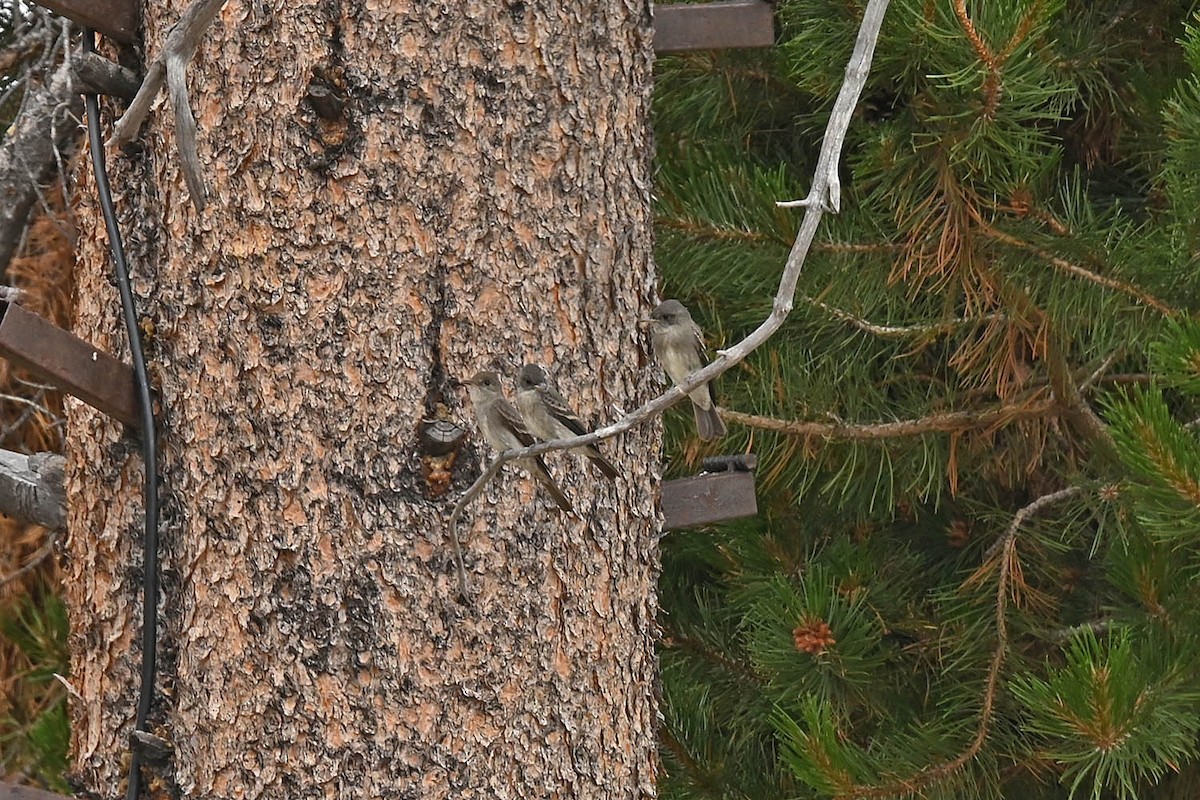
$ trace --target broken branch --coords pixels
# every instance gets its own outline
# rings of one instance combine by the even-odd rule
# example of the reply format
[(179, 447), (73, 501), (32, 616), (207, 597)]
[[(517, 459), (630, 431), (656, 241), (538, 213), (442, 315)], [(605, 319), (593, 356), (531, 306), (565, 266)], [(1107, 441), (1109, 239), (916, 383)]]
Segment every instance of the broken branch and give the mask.
[(180, 152), (184, 176), (196, 208), (201, 212), (206, 202), (206, 194), (200, 173), (195, 137), (195, 124), (186, 90), (186, 66), (191, 60), (204, 32), (224, 5), (225, 0), (194, 0), (169, 33), (161, 51), (148, 66), (146, 76), (131, 105), (115, 125), (110, 142), (118, 146), (128, 143), (136, 136), (164, 82), (168, 84), (175, 117), (177, 145)]

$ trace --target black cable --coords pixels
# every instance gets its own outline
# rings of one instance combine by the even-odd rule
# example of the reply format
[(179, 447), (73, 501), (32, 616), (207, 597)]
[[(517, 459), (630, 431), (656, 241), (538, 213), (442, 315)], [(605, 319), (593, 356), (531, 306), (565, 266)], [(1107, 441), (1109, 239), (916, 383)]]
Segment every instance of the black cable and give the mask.
[[(158, 586), (158, 514), (156, 437), (151, 394), (146, 365), (123, 246), (113, 204), (105, 163), (103, 144), (100, 128), (98, 94), (85, 94), (89, 146), (98, 194), (112, 254), (135, 375), (141, 423), (142, 446), (145, 469), (144, 497), (143, 576), (143, 620), (141, 682), (134, 729), (145, 731), (155, 684)], [(140, 787), (140, 757), (135, 747), (131, 754), (126, 800), (136, 800)], [(89, 28), (84, 28), (83, 49), (85, 53), (94, 53), (94, 32)]]

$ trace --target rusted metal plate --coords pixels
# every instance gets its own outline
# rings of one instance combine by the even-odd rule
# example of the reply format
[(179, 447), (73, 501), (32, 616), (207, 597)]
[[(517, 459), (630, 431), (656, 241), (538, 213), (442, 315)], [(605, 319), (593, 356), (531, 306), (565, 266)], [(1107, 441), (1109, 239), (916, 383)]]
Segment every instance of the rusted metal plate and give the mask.
[(727, 2), (655, 5), (653, 10), (654, 50), (659, 54), (694, 50), (772, 47), (775, 42), (773, 6), (764, 0), (731, 0)]
[(732, 470), (704, 473), (688, 478), (666, 481), (662, 485), (661, 504), (664, 515), (664, 528), (676, 530), (758, 515), (754, 474), (750, 471), (756, 462), (751, 454)]
[(133, 427), (141, 427), (136, 398), (134, 373), (131, 367), (38, 315), (14, 304), (0, 304), (0, 354), (16, 366), (26, 369), (42, 380)]
[(33, 0), (36, 4), (47, 8), (84, 26), (89, 27), (114, 40), (129, 43), (135, 41), (140, 21), (141, 5), (140, 0)]
[(51, 792), (29, 787), (6, 783), (0, 783), (0, 800), (71, 800), (69, 797)]

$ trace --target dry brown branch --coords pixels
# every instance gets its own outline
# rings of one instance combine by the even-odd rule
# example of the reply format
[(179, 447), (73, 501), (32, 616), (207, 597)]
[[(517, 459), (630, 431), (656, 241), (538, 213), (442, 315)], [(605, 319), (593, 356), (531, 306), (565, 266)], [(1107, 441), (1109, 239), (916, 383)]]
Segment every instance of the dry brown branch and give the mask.
[(4, 590), (7, 586), (39, 566), (42, 562), (52, 554), (54, 546), (57, 540), (57, 532), (49, 531), (43, 545), (31, 555), (29, 559), (15, 571), (5, 576), (0, 576), (0, 591)]
[(753, 243), (773, 242), (775, 238), (757, 231), (738, 229), (710, 224), (704, 224), (691, 221), (667, 217), (660, 217), (655, 219), (655, 227), (676, 230), (691, 236), (716, 241), (729, 241)]
[(979, 219), (984, 233), (993, 239), (1029, 252), (1048, 262), (1053, 266), (1067, 273), (1112, 290), (1118, 291), (1134, 298), (1164, 315), (1170, 317), (1177, 316), (1179, 312), (1152, 295), (1127, 282), (1095, 273), (1061, 258), (1017, 237), (999, 230)]
[(848, 323), (864, 332), (884, 338), (896, 338), (908, 336), (922, 336), (946, 333), (966, 325), (999, 320), (1003, 320), (1003, 315), (998, 313), (985, 314), (979, 317), (965, 317), (946, 321), (903, 326), (882, 325), (857, 317), (850, 313), (813, 298), (802, 296), (802, 300), (824, 310), (835, 318)]
[(891, 439), (933, 433), (958, 433), (970, 430), (994, 430), (1014, 422), (1055, 414), (1056, 404), (1051, 400), (1040, 400), (1021, 404), (1010, 404), (980, 411), (966, 411), (950, 412), (914, 419), (880, 423), (854, 424), (786, 420), (744, 413), (722, 408), (719, 412), (724, 419), (747, 427), (795, 436), (812, 437), (832, 441), (862, 441)]
[(1099, 445), (1108, 453), (1116, 451), (1113, 439), (1106, 426), (1083, 397), (1080, 388), (1073, 375), (1063, 346), (1054, 332), (1048, 316), (1024, 290), (1008, 283), (1006, 293), (1012, 306), (1020, 317), (1037, 323), (1043, 334), (1041, 345), (1043, 360), (1046, 365), (1051, 389), (1056, 400), (1064, 412), (1064, 418), (1083, 436)]
[(982, 88), (984, 99), (983, 116), (988, 119), (993, 118), (1000, 103), (1003, 83), (1001, 73), (1004, 64), (1030, 32), (1041, 7), (1040, 0), (1032, 3), (1011, 37), (998, 55), (994, 54), (974, 25), (967, 12), (965, 0), (954, 0), (953, 8), (967, 37), (987, 72)]
[(998, 569), (995, 607), (996, 646), (988, 668), (976, 733), (964, 751), (950, 760), (923, 770), (914, 775), (874, 786), (857, 786), (838, 796), (847, 800), (871, 800), (916, 794), (925, 788), (957, 772), (979, 753), (989, 733), (998, 692), (1000, 674), (1008, 647), (1007, 610), (1013, 576), (1021, 571), (1016, 552), (1017, 534), (1027, 519), (1048, 506), (1083, 492), (1082, 487), (1070, 487), (1039, 498), (1021, 509), (1016, 513), (1005, 534), (985, 555), (984, 564), (972, 577), (989, 567)]
[[(730, 241), (756, 244), (767, 243), (782, 243), (778, 237), (753, 230), (731, 228), (709, 223), (705, 223), (671, 217), (656, 217), (655, 228), (675, 230), (694, 238), (715, 241)], [(830, 241), (818, 242), (814, 241), (811, 246), (811, 250), (819, 252), (840, 253), (892, 253), (903, 249), (903, 245), (887, 242), (844, 242)]]
[(771, 313), (757, 328), (739, 342), (721, 352), (710, 364), (614, 423), (586, 435), (544, 442), (528, 447), (501, 453), (457, 502), (448, 522), (451, 536), (456, 538), (458, 518), (504, 463), (519, 458), (596, 443), (624, 432), (656, 416), (685, 397), (688, 391), (712, 380), (743, 360), (772, 336), (783, 324), (793, 307), (798, 280), (821, 219), (826, 211), (837, 212), (840, 207), (840, 182), (838, 166), (849, 124), (868, 75), (875, 46), (889, 0), (869, 0), (846, 70), (846, 76), (830, 115), (809, 194), (802, 203), (805, 213), (798, 233), (785, 263)]
[(206, 202), (206, 193), (200, 171), (195, 139), (196, 128), (186, 89), (186, 67), (192, 58), (203, 34), (224, 4), (226, 0), (194, 0), (167, 36), (161, 51), (150, 63), (140, 89), (127, 111), (116, 123), (110, 142), (119, 146), (128, 143), (135, 137), (165, 81), (168, 85), (174, 111), (177, 143), (181, 158), (183, 174), (196, 209), (201, 212)]

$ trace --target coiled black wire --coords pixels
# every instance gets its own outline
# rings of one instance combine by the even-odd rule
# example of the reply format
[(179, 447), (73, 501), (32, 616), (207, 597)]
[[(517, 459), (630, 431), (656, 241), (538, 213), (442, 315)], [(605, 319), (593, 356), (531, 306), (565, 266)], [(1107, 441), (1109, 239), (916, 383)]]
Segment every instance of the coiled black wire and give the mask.
[[(100, 128), (98, 94), (84, 94), (91, 159), (101, 208), (113, 258), (136, 381), (141, 424), (142, 447), (145, 470), (144, 497), (143, 574), (143, 620), (141, 677), (136, 715), (135, 730), (144, 731), (153, 697), (156, 669), (157, 611), (159, 589), (158, 578), (158, 515), (156, 435), (149, 381), (123, 245), (114, 209), (104, 156), (103, 141)], [(140, 757), (135, 747), (131, 754), (126, 800), (136, 800), (140, 790)], [(94, 32), (85, 27), (83, 37), (83, 52), (94, 53)]]

